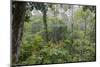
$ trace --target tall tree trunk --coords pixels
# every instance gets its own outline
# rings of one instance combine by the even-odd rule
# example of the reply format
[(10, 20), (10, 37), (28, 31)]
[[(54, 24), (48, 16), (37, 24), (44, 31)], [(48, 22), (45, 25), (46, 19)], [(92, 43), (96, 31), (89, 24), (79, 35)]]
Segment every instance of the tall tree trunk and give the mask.
[(47, 26), (48, 28), (47, 23), (47, 13), (46, 15), (47, 11), (47, 10), (44, 9), (43, 14), (43, 20), (45, 33), (45, 39), (47, 43), (48, 41), (48, 29)]
[(84, 37), (85, 39), (86, 33), (87, 26), (86, 21), (86, 17), (85, 19), (85, 28)]
[(72, 44), (73, 42), (73, 31), (74, 27), (73, 29), (74, 23), (73, 12), (73, 4), (72, 7)]
[(71, 34), (72, 32), (72, 37), (71, 42), (72, 40), (71, 49), (70, 47), (71, 51), (72, 52), (70, 52), (72, 56), (72, 61), (73, 59), (73, 33), (74, 29), (73, 31), (74, 27), (73, 29), (74, 23), (73, 12), (73, 5), (71, 6), (72, 10), (72, 14), (71, 19), (72, 17), (72, 21), (71, 28), (72, 26), (72, 30)]
[(56, 43), (57, 42), (57, 38), (56, 35), (57, 35), (56, 32), (57, 34), (55, 24), (57, 24), (57, 17), (56, 13), (57, 9), (56, 10), (57, 5), (54, 5), (54, 19), (55, 17), (54, 26), (55, 30), (54, 31), (54, 37), (52, 38), (54, 38), (53, 42)]
[(24, 19), (26, 8), (26, 3), (24, 2), (15, 2), (15, 6), (13, 15), (12, 26), (12, 64), (17, 64), (18, 63), (19, 53), (20, 43), (22, 38), (23, 30), (24, 23)]

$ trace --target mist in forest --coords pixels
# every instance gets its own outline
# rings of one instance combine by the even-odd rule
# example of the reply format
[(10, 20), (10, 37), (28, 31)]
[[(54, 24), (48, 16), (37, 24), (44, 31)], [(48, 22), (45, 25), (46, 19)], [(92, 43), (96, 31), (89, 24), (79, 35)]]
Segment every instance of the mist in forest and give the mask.
[(45, 3), (31, 2), (27, 2), (27, 5), (24, 7), (26, 8), (24, 22), (22, 39), (20, 42), (19, 57), (16, 59), (18, 59), (18, 63), (17, 64), (55, 64), (63, 63), (82, 62), (86, 62), (95, 61), (96, 59), (96, 7), (91, 5), (80, 5), (62, 4)]

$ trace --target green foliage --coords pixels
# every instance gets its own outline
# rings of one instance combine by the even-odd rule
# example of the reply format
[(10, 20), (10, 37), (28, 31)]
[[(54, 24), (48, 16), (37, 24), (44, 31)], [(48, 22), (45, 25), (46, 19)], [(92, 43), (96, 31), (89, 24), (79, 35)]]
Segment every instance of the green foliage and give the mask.
[[(71, 28), (68, 29), (70, 30), (67, 30), (68, 26), (70, 26), (70, 24), (68, 25), (67, 23), (60, 19), (56, 17), (52, 16), (48, 16), (47, 19), (48, 35), (49, 39), (47, 43), (45, 37), (46, 34), (44, 29), (43, 20), (42, 16), (32, 16), (30, 19), (30, 21), (25, 22), (24, 27), (24, 32), (21, 45), (20, 54), (19, 64), (44, 64), (61, 63), (75, 62), (84, 61), (95, 61), (96, 57), (95, 52), (95, 21), (96, 19), (94, 18), (95, 16), (94, 12), (93, 12), (88, 9), (84, 11), (82, 7), (78, 9), (77, 10), (73, 15), (74, 15), (73, 19), (75, 20), (73, 26), (73, 32)], [(84, 23), (85, 19), (87, 22), (86, 30), (84, 30), (85, 27), (83, 23)], [(36, 9), (39, 10), (41, 9), (41, 11), (43, 7), (36, 7), (37, 4), (35, 4)], [(56, 8), (49, 4), (49, 7), (53, 7), (50, 9), (54, 10)], [(68, 6), (64, 6), (64, 8), (67, 12), (68, 9)], [(40, 24), (41, 25), (35, 28), (35, 26)], [(44, 4), (40, 4), (39, 6), (43, 5)], [(86, 33), (86, 34), (84, 33), (85, 31)], [(52, 25), (51, 27), (49, 26)], [(68, 22), (70, 23), (72, 22)], [(34, 28), (32, 28), (33, 26)], [(32, 31), (33, 29), (33, 33)], [(28, 22), (30, 23), (27, 23)], [(82, 28), (84, 29), (81, 29)]]

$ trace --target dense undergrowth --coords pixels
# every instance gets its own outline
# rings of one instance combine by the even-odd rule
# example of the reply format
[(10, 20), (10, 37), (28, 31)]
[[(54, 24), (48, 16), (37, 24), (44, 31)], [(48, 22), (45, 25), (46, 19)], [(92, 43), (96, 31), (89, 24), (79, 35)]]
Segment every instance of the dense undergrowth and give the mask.
[[(62, 63), (74, 62), (87, 61), (95, 61), (95, 42), (94, 35), (92, 38), (91, 35), (93, 34), (89, 33), (93, 31), (88, 30), (86, 35), (84, 34), (84, 30), (77, 29), (77, 25), (73, 32), (72, 33), (70, 28), (69, 27), (69, 31), (66, 26), (64, 26), (60, 28), (54, 28), (49, 26), (48, 30), (48, 34), (49, 40), (50, 41), (46, 42), (44, 36), (45, 38), (44, 31), (45, 31), (42, 26), (42, 24), (43, 23), (40, 23), (42, 19), (41, 17), (36, 20), (36, 17), (33, 17), (33, 20), (29, 22), (25, 22), (24, 29), (23, 39), (22, 40), (20, 52), (19, 64), (45, 64)], [(54, 18), (49, 18), (48, 23), (50, 26), (51, 22), (56, 18), (52, 19)], [(63, 23), (64, 22), (58, 19), (59, 22), (56, 24), (61, 24), (65, 25), (65, 23)], [(37, 27), (33, 29), (34, 24), (36, 25), (37, 23), (37, 25), (41, 24), (41, 26)], [(54, 24), (56, 23), (51, 23)], [(61, 21), (62, 23), (60, 23)]]

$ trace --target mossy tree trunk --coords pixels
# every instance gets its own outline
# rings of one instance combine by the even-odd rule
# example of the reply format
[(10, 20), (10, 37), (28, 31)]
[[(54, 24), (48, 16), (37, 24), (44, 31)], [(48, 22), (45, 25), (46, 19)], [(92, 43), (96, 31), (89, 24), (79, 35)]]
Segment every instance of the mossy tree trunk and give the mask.
[(26, 2), (14, 2), (14, 6), (15, 6), (13, 10), (13, 14), (12, 25), (12, 58), (11, 56), (12, 60), (12, 64), (17, 64), (18, 63), (19, 53), (20, 43), (22, 38), (23, 30), (24, 23), (24, 19), (26, 8)]
[(48, 28), (47, 23), (47, 11), (45, 6), (43, 13), (43, 21), (45, 33), (45, 39), (47, 43), (48, 41), (48, 30), (47, 26)]

